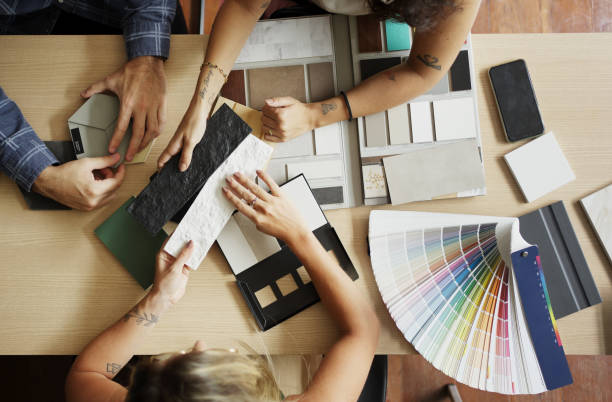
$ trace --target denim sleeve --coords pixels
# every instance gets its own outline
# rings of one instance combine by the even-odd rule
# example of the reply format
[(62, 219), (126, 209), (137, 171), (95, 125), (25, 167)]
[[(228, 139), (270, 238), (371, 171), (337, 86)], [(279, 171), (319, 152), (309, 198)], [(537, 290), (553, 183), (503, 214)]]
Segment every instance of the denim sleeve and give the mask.
[(59, 163), (57, 159), (38, 137), (24, 117), (17, 105), (5, 94), (4, 90), (0, 86), (0, 170), (29, 192), (32, 185), (42, 171), (50, 165)]
[(129, 60), (141, 56), (156, 56), (167, 59), (169, 55), (171, 26), (176, 10), (176, 0), (153, 0), (143, 1), (131, 0), (127, 1), (122, 20), (122, 28)]

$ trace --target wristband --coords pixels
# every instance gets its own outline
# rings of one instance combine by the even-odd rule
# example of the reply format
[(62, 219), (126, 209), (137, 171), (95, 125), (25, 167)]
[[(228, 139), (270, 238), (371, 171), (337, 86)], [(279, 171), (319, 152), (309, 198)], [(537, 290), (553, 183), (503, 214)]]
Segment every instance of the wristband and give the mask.
[(348, 102), (348, 98), (344, 91), (342, 91), (340, 92), (343, 97), (348, 111), (349, 117), (348, 121), (352, 121), (353, 120), (353, 116), (349, 101)]

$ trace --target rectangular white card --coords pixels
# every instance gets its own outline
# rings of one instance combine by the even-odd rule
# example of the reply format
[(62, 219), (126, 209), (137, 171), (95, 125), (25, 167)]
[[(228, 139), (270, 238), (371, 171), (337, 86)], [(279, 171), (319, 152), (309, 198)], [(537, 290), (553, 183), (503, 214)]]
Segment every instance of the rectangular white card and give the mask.
[(341, 128), (339, 123), (334, 123), (329, 125), (318, 128), (315, 128), (314, 132), (315, 138), (315, 147), (317, 155), (338, 154), (341, 152), (340, 139), (341, 141)]
[(410, 123), (408, 113), (408, 104), (402, 104), (387, 110), (389, 132), (391, 145), (402, 144), (407, 144), (411, 142), (410, 137)]
[(611, 263), (612, 261), (612, 183), (606, 187), (584, 198), (580, 201), (607, 255)]
[(342, 161), (338, 159), (339, 160), (329, 160), (313, 162), (308, 162), (287, 164), (287, 172), (288, 180), (302, 173), (306, 176), (307, 179), (314, 179), (333, 178), (342, 177), (343, 167)]
[(275, 143), (274, 146), (273, 158), (308, 156), (313, 155), (313, 139), (312, 132), (307, 132), (286, 142)]
[(412, 142), (416, 143), (433, 142), (433, 129), (430, 102), (415, 102), (410, 104), (410, 114), (412, 126)]
[(452, 140), (470, 138), (475, 138), (477, 129), (475, 119), (474, 102), (472, 97), (462, 98), (439, 100), (433, 102), (435, 126), (436, 141)]

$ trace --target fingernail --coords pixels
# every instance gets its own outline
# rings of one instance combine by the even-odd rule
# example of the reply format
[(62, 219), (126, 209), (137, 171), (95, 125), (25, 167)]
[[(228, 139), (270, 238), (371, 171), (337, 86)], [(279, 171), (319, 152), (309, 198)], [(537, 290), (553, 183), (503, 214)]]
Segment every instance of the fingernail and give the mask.
[(184, 163), (180, 165), (180, 171), (183, 172), (187, 169), (186, 163), (185, 165)]
[(258, 170), (260, 169), (256, 170), (256, 173), (259, 175), (263, 173), (262, 170)]
[(241, 178), (242, 177), (242, 173), (241, 172), (238, 172), (234, 173), (234, 176), (238, 178)]
[(110, 147), (109, 150), (111, 153), (115, 153), (116, 152), (116, 148), (114, 147)]
[(231, 177), (227, 177), (226, 180), (227, 183), (230, 184), (233, 182), (233, 178)]
[(228, 188), (225, 186), (223, 186), (222, 189), (225, 193), (226, 192), (228, 191)]

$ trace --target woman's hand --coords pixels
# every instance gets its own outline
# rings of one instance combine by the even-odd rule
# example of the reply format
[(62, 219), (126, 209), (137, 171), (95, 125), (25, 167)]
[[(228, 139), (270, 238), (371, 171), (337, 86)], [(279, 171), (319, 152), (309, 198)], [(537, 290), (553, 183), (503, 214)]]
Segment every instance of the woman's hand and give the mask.
[(311, 232), (298, 211), (281, 191), (279, 187), (269, 175), (261, 171), (257, 171), (258, 176), (267, 184), (272, 193), (268, 193), (259, 186), (240, 172), (235, 173), (232, 177), (226, 178), (227, 184), (223, 189), (224, 194), (227, 198), (238, 210), (252, 221), (261, 232), (278, 238), (288, 244), (295, 242), (303, 235)]
[(312, 105), (303, 103), (291, 97), (279, 97), (266, 100), (263, 110), (262, 122), (265, 135), (265, 140), (272, 142), (286, 142), (315, 128), (315, 117)]
[(167, 241), (166, 241), (157, 254), (156, 269), (153, 287), (151, 292), (162, 297), (162, 299), (170, 305), (173, 305), (181, 299), (184, 295), (190, 271), (189, 267), (185, 265), (192, 253), (194, 248), (192, 240), (187, 244), (176, 258), (164, 251), (164, 247)]

